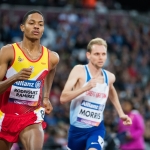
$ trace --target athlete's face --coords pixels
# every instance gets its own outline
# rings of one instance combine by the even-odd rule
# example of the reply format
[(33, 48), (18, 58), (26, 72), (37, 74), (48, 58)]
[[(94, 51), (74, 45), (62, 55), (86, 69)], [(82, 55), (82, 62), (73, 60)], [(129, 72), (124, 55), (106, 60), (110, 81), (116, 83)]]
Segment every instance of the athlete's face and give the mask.
[(90, 63), (94, 66), (99, 69), (99, 68), (103, 67), (104, 64), (107, 58), (107, 50), (105, 46), (101, 45), (94, 44), (92, 47), (91, 52), (87, 52), (87, 57), (89, 61), (89, 63)]
[(41, 15), (38, 13), (32, 13), (34, 14), (30, 14), (27, 19), (24, 25), (21, 25), (21, 29), (24, 33), (25, 37), (29, 38), (30, 39), (36, 40), (40, 39), (44, 31), (44, 20), (42, 16), (43, 15)]

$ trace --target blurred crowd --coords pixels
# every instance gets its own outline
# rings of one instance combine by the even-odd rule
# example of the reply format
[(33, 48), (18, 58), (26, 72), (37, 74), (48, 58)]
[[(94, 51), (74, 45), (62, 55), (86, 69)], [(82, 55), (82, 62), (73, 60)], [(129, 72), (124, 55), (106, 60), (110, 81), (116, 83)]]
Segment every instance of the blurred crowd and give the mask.
[[(45, 139), (44, 150), (64, 150), (67, 143), (67, 134), (69, 126), (69, 104), (60, 104), (59, 97), (72, 67), (77, 64), (86, 64), (87, 62), (85, 55), (87, 43), (93, 38), (100, 37), (106, 40), (108, 45), (108, 58), (104, 68), (115, 74), (116, 78), (115, 86), (121, 103), (128, 101), (132, 102), (134, 109), (140, 114), (143, 121), (143, 130), (139, 136), (144, 137), (145, 146), (145, 150), (150, 149), (150, 58), (150, 25), (139, 22), (126, 15), (120, 14), (101, 14), (89, 11), (86, 11), (81, 13), (73, 11), (59, 13), (51, 12), (48, 16), (46, 14), (45, 31), (41, 40), (42, 44), (52, 50), (57, 52), (60, 57), (60, 62), (57, 68), (56, 76), (55, 76), (52, 89), (50, 95), (50, 99), (54, 109), (53, 110), (50, 115), (45, 115), (45, 120), (48, 126), (45, 131)], [(19, 27), (22, 18), (18, 14), (1, 13), (0, 20), (0, 47), (6, 44), (16, 42), (22, 40), (22, 34)], [(121, 141), (115, 138), (119, 131), (118, 129), (119, 119), (116, 111), (109, 100), (108, 100), (104, 115), (106, 130), (107, 132), (105, 149), (110, 150), (118, 150), (115, 145), (119, 146)], [(108, 148), (111, 144), (113, 145), (110, 149)], [(136, 120), (136, 124), (138, 124), (138, 120)]]
[(45, 6), (60, 7), (65, 7), (70, 6), (76, 8), (94, 8), (96, 7), (98, 3), (104, 4), (107, 8), (115, 8), (115, 3), (113, 3), (117, 0), (20, 0), (22, 1), (18, 0), (1, 0), (2, 5), (3, 4), (20, 5), (40, 6), (44, 6), (47, 7)]

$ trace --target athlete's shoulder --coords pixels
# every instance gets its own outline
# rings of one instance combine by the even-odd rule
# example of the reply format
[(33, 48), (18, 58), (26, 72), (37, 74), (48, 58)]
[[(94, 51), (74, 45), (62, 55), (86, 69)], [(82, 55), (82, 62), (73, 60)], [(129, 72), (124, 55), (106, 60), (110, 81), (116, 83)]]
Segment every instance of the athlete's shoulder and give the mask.
[(59, 60), (59, 56), (58, 53), (57, 53), (53, 51), (51, 51), (52, 55), (54, 55), (54, 58), (55, 56), (57, 60)]
[(9, 62), (13, 60), (14, 58), (14, 50), (12, 45), (10, 44), (3, 46), (0, 51), (0, 60), (4, 62)]
[(70, 73), (70, 75), (76, 78), (82, 78), (84, 74), (84, 66), (82, 65), (77, 64), (79, 65), (75, 65), (72, 69)]
[(59, 59), (59, 57), (58, 53), (53, 51), (42, 45), (45, 49), (47, 49), (49, 55), (55, 58)]
[[(83, 71), (84, 67), (84, 65), (78, 64), (79, 65), (75, 65), (73, 68), (73, 70), (80, 71)], [(81, 73), (82, 72), (80, 72), (80, 73)]]
[(59, 62), (59, 57), (58, 53), (55, 52), (48, 49), (49, 57), (49, 61), (53, 64), (51, 65), (56, 66)]
[(8, 56), (13, 54), (11, 53), (15, 53), (14, 52), (12, 44), (8, 44), (4, 46), (3, 46), (0, 51), (1, 55), (7, 55)]
[(112, 77), (115, 76), (114, 73), (111, 72), (107, 70), (103, 69), (108, 75), (108, 76)]
[(13, 49), (12, 44), (8, 44), (4, 46), (0, 49), (3, 51), (6, 51), (12, 49)]
[(109, 83), (114, 83), (116, 79), (115, 74), (107, 70), (103, 70), (107, 73), (109, 79)]
[(84, 74), (84, 65), (77, 64), (79, 65), (76, 65), (72, 68), (71, 73), (75, 74), (77, 78), (78, 75), (78, 77), (82, 77)]

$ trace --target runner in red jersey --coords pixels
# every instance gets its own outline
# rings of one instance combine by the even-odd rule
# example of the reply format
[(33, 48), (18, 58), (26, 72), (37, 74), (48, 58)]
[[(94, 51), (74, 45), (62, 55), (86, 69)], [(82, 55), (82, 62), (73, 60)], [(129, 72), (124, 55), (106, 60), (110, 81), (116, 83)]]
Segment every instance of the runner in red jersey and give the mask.
[(40, 44), (40, 39), (44, 31), (44, 18), (41, 12), (33, 10), (26, 13), (20, 26), (23, 33), (23, 39), (21, 42), (15, 43), (11, 45), (7, 45), (2, 48), (0, 52), (0, 104), (0, 149), (4, 150), (8, 150), (11, 148), (12, 144), (16, 142), (20, 139), (25, 149), (30, 150), (42, 150), (43, 143), (44, 139), (44, 133), (42, 127), (44, 117), (45, 113), (49, 114), (53, 109), (49, 100), (49, 94), (55, 73), (56, 67), (59, 61), (58, 54), (49, 50), (45, 47)]

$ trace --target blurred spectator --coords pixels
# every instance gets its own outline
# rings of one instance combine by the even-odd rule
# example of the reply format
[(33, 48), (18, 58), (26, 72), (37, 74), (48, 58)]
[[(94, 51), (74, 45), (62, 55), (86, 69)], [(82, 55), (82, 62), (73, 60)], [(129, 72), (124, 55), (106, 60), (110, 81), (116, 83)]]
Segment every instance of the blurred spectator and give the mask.
[(0, 24), (0, 40), (3, 42), (10, 42), (9, 32), (10, 30), (9, 18), (8, 14), (1, 14), (0, 17), (1, 17)]
[(45, 131), (45, 136), (46, 136), (43, 148), (43, 150), (58, 150), (56, 149), (61, 150), (62, 150), (62, 146), (60, 144), (56, 143), (55, 138), (56, 132), (56, 130), (57, 126), (56, 128), (51, 126), (48, 126), (46, 132)]
[(95, 8), (96, 4), (96, 1), (98, 0), (82, 0), (82, 3), (83, 7), (88, 8)]
[(132, 120), (132, 124), (131, 126), (127, 126), (123, 125), (122, 120), (119, 121), (118, 130), (118, 134), (117, 136), (120, 141), (120, 149), (123, 150), (145, 150), (144, 135), (145, 128), (144, 121), (143, 117), (141, 115), (138, 111), (133, 109), (133, 104), (131, 100), (124, 100), (122, 104), (122, 105), (124, 112), (130, 116)]
[(113, 137), (110, 135), (106, 133), (105, 137), (104, 141), (105, 140), (104, 150), (118, 150), (118, 149), (115, 142)]
[(146, 150), (149, 150), (150, 148), (150, 116), (149, 119), (145, 121), (145, 129), (146, 127), (145, 131), (144, 136), (146, 144)]
[(13, 17), (13, 18), (10, 25), (9, 38), (10, 38), (12, 42), (17, 42), (22, 40), (21, 37), (22, 37), (22, 33), (20, 29), (19, 22), (19, 18), (17, 16)]
[(45, 136), (47, 136), (45, 140), (43, 150), (66, 150), (67, 140), (67, 134), (68, 126), (65, 125), (67, 124), (65, 124), (61, 122), (61, 123), (58, 124), (58, 126), (54, 126), (54, 127), (51, 126), (47, 127), (47, 129), (45, 133)]

